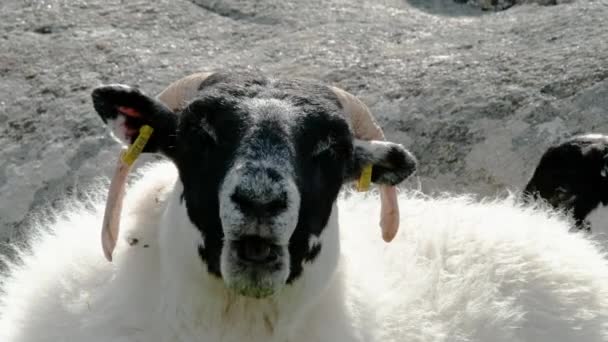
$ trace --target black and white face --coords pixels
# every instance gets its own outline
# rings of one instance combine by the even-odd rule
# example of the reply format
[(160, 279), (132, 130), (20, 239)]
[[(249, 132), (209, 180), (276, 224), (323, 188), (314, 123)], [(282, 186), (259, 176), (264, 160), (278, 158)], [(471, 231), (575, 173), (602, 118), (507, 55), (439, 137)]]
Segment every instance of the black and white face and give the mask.
[(337, 229), (327, 225), (342, 184), (357, 179), (364, 165), (373, 164), (372, 183), (396, 185), (415, 171), (416, 164), (412, 155), (400, 145), (382, 141), (360, 141), (354, 138), (334, 93), (327, 87), (306, 82), (270, 80), (262, 76), (247, 74), (214, 74), (202, 83), (198, 97), (181, 112), (174, 113), (157, 101), (132, 88), (120, 85), (98, 87), (93, 93), (95, 108), (117, 137), (127, 144), (133, 142), (141, 125), (146, 123), (156, 129), (144, 152), (160, 152), (176, 163), (184, 190), (182, 198), (190, 220), (200, 232), (203, 240), (198, 252), (209, 273), (222, 278), (226, 286), (245, 296), (266, 297), (303, 276), (305, 263), (313, 263), (324, 247), (322, 237), (325, 229)]
[(601, 135), (591, 135), (576, 136), (556, 146), (550, 147), (543, 155), (531, 179), (524, 190), (524, 194), (544, 199), (554, 207), (571, 211), (574, 218), (580, 227), (584, 228), (584, 221), (588, 214), (601, 204), (608, 205), (608, 166), (607, 162), (608, 146), (608, 137)]

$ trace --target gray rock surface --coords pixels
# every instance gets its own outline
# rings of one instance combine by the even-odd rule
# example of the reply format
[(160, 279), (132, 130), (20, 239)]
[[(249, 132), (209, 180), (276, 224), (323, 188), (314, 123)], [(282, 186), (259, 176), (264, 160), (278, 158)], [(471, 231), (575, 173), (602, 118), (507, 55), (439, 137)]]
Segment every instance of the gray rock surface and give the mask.
[(335, 84), (359, 96), (374, 110), (388, 137), (409, 147), (420, 158), (419, 180), (424, 191), (443, 190), (475, 192), (485, 195), (523, 186), (545, 148), (555, 141), (579, 132), (608, 132), (608, 2), (588, 0), (555, 6), (520, 5), (496, 14), (449, 0), (286, 1), (282, 0), (195, 0), (122, 1), (118, 0), (2, 0), (0, 7), (0, 239), (18, 241), (32, 213), (59, 205), (64, 195), (78, 196), (97, 179), (109, 175), (119, 147), (110, 140), (92, 108), (89, 95), (94, 86), (108, 82), (121, 82), (139, 86), (152, 95), (174, 80), (192, 72), (222, 67), (249, 66), (286, 76), (311, 77)]

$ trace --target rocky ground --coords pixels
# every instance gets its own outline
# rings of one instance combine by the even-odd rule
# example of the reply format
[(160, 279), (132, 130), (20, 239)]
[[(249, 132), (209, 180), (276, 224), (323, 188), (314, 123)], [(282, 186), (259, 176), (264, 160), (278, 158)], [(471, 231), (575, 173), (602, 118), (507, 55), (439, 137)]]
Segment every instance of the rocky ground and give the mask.
[(523, 186), (545, 148), (561, 138), (583, 132), (608, 132), (608, 1), (583, 0), (552, 6), (518, 5), (501, 12), (481, 11), (478, 6), (489, 1), (470, 1), (470, 5), (447, 0), (311, 0), (307, 1), (183, 0), (131, 1), (115, 0), (1, 0), (0, 15), (0, 239), (18, 241), (31, 214), (58, 204), (63, 195), (77, 195), (98, 178), (110, 174), (119, 147), (109, 139), (93, 110), (89, 95), (93, 86), (113, 81), (139, 86), (153, 95), (173, 80), (195, 71), (224, 67), (249, 66), (285, 76), (311, 77), (335, 84), (361, 97), (374, 110), (388, 137), (409, 147), (420, 160), (418, 179), (424, 191), (445, 190), (474, 192), (485, 195)]

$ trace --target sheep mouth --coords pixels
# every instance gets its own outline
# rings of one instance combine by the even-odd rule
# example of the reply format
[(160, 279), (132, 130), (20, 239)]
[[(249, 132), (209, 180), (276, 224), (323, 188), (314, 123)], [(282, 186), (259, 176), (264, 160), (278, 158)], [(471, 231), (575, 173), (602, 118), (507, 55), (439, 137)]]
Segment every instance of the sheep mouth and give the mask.
[(275, 293), (285, 285), (289, 274), (289, 255), (287, 246), (279, 245), (256, 236), (249, 236), (236, 240), (226, 241), (222, 250), (220, 266), (223, 280), (228, 288), (243, 296), (258, 298), (265, 298)]

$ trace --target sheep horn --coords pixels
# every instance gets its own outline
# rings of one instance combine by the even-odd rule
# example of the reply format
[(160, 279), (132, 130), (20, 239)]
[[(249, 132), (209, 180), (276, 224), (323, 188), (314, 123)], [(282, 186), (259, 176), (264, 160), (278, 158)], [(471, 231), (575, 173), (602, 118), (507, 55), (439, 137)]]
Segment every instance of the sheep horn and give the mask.
[(196, 96), (202, 82), (213, 73), (208, 72), (200, 72), (187, 76), (172, 83), (157, 96), (157, 98), (175, 112), (182, 109)]
[[(386, 140), (382, 130), (376, 122), (368, 107), (355, 96), (337, 87), (330, 87), (335, 94), (343, 108), (345, 115), (350, 122), (356, 138), (364, 140)], [(396, 187), (392, 186), (380, 185), (381, 211), (380, 225), (383, 239), (387, 242), (391, 242), (396, 235), (399, 227), (399, 210)]]

